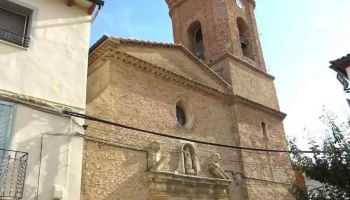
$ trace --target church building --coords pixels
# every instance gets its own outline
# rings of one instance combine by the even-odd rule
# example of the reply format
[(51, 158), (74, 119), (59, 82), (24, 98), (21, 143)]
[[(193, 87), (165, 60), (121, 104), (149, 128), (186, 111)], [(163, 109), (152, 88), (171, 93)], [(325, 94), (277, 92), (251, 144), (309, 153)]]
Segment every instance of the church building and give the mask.
[(87, 129), (85, 133), (81, 195), (81, 200), (249, 200), (273, 200), (292, 199), (291, 190), (295, 177), (291, 167), (289, 154), (282, 151), (288, 150), (283, 124), (286, 115), (280, 111), (274, 84), (274, 77), (267, 73), (259, 38), (255, 15), (255, 0), (166, 0), (172, 21), (174, 36), (174, 44), (144, 41), (104, 36), (91, 47), (89, 54), (86, 115), (93, 116), (96, 120), (87, 120)]

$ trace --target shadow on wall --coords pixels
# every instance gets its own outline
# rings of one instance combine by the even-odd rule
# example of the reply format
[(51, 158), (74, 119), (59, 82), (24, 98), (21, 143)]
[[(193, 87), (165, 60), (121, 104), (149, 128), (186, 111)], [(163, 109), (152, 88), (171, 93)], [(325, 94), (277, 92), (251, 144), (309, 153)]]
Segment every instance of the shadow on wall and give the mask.
[(69, 119), (38, 111), (19, 105), (17, 111), (14, 140), (16, 142), (17, 150), (23, 151), (29, 153), (24, 190), (23, 199), (29, 200), (40, 199), (44, 200), (52, 198), (52, 188), (55, 183), (60, 184), (64, 186), (67, 170), (68, 143), (70, 139), (65, 136), (61, 136), (43, 135), (43, 133), (65, 133), (69, 131), (70, 123)]

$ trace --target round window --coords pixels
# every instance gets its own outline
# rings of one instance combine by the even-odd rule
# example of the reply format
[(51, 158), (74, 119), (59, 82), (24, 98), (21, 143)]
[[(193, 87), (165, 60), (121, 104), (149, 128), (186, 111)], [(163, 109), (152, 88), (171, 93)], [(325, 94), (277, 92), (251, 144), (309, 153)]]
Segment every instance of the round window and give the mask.
[(243, 8), (243, 0), (236, 0), (236, 4), (239, 8)]
[(178, 123), (182, 126), (184, 126), (186, 122), (186, 118), (185, 113), (182, 107), (178, 105), (176, 107), (176, 116)]

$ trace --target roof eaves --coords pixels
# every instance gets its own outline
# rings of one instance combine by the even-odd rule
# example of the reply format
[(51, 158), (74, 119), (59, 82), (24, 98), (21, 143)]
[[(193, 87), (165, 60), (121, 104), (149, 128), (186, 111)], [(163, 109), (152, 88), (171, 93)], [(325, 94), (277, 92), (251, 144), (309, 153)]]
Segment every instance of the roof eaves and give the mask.
[(339, 67), (341, 65), (347, 62), (350, 62), (350, 54), (347, 54), (347, 55), (337, 59), (329, 62), (331, 64), (330, 68), (335, 69)]
[(99, 45), (100, 47), (100, 43), (101, 44), (109, 38), (108, 36), (104, 35), (100, 38), (100, 39), (95, 42), (89, 49), (89, 54), (91, 54)]

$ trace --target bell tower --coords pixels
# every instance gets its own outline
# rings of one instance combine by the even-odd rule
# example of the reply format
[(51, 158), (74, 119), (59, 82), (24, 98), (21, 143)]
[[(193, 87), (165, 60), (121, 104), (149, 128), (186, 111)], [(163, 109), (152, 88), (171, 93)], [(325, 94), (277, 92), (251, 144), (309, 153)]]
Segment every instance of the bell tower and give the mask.
[(232, 85), (233, 91), (236, 95), (263, 105), (273, 109), (279, 110), (277, 98), (273, 81), (275, 78), (267, 73), (264, 60), (261, 46), (254, 12), (256, 4), (254, 0), (165, 0), (169, 8), (169, 14), (172, 20), (173, 32), (175, 43), (181, 44), (187, 48), (227, 82)]
[[(267, 74), (261, 46), (254, 12), (255, 8), (255, 0), (165, 0), (169, 8), (169, 14), (172, 20), (174, 38), (175, 42), (183, 45), (232, 86), (232, 113), (234, 126), (232, 133), (236, 136), (235, 141), (239, 146), (252, 148), (288, 150), (283, 125), (283, 120), (286, 115), (280, 111), (274, 84), (274, 77)], [(244, 191), (245, 199), (293, 199), (289, 192), (291, 184), (294, 180), (294, 173), (290, 165), (290, 158), (288, 153), (275, 155), (267, 152), (246, 151), (242, 150), (239, 155), (241, 163), (241, 172), (246, 178), (240, 187), (246, 188), (238, 191)], [(244, 198), (229, 197), (233, 199), (242, 199)]]
[(166, 0), (170, 11), (169, 14), (172, 20), (175, 43), (180, 43), (190, 50), (193, 54), (204, 61), (207, 65), (211, 66), (226, 54), (228, 53), (232, 55), (236, 58), (248, 63), (265, 72), (265, 65), (263, 57), (254, 13), (255, 5), (255, 0), (170, 0)]

